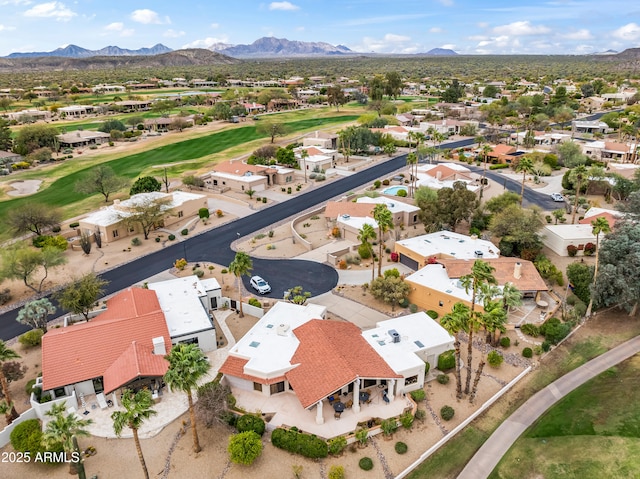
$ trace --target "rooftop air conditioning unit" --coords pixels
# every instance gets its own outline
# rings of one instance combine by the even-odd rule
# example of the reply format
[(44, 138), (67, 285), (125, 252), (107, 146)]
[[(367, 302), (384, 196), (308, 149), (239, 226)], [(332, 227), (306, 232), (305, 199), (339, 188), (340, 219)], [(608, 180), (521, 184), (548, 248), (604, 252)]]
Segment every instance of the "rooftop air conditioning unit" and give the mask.
[(394, 343), (398, 343), (401, 341), (401, 337), (399, 333), (395, 330), (393, 329), (388, 331), (389, 335), (391, 336), (393, 344)]
[(287, 336), (287, 332), (289, 331), (290, 327), (290, 325), (285, 323), (279, 324), (276, 330), (278, 335), (281, 336)]
[(348, 220), (350, 217), (350, 215), (348, 214), (343, 214), (342, 217), (343, 219)]
[(483, 252), (479, 250), (475, 250), (477, 251), (474, 251), (475, 257), (478, 258), (482, 258), (483, 256)]

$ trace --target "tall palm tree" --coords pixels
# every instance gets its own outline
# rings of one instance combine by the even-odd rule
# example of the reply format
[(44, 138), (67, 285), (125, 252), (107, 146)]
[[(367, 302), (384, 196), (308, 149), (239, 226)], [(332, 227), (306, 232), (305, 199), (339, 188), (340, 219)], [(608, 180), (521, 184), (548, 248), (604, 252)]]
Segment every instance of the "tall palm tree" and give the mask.
[[(52, 418), (47, 424), (43, 434), (42, 440), (44, 445), (49, 448), (55, 445), (62, 444), (64, 451), (70, 455), (74, 450), (73, 438), (79, 436), (89, 436), (90, 434), (85, 428), (94, 422), (90, 419), (81, 419), (76, 413), (68, 413), (66, 409), (66, 402), (53, 405), (46, 415)], [(77, 474), (77, 463), (73, 462), (68, 463), (70, 464), (69, 474)]]
[(467, 374), (465, 386), (465, 394), (469, 394), (471, 383), (472, 360), (473, 350), (473, 335), (474, 331), (477, 327), (476, 302), (478, 294), (483, 284), (496, 285), (497, 281), (493, 275), (495, 268), (491, 266), (486, 262), (481, 260), (475, 260), (470, 273), (461, 277), (460, 281), (468, 295), (471, 290), (471, 301), (469, 322), (467, 326), (468, 340), (467, 367)]
[(493, 151), (492, 147), (488, 144), (484, 144), (481, 148), (481, 152), (483, 157), (483, 171), (481, 179), (481, 183), (479, 196), (479, 200), (482, 200), (483, 196), (484, 186), (486, 175), (487, 166), (488, 158), (488, 154)]
[(511, 308), (519, 306), (522, 304), (522, 292), (516, 288), (514, 284), (510, 282), (504, 284), (501, 292), (503, 309), (505, 309), (506, 313), (508, 314)]
[(0, 340), (0, 384), (7, 406), (7, 412), (4, 414), (8, 425), (18, 418), (19, 416), (12, 401), (8, 382), (3, 370), (2, 365), (7, 360), (20, 358), (20, 355), (13, 350), (7, 347), (4, 341)]
[(170, 352), (166, 357), (169, 362), (169, 369), (163, 378), (172, 390), (179, 390), (185, 392), (187, 397), (192, 428), (194, 445), (194, 452), (199, 453), (201, 449), (197, 432), (195, 414), (193, 404), (192, 390), (196, 388), (198, 381), (207, 374), (211, 366), (204, 354), (195, 344), (178, 344), (172, 348)]
[(300, 153), (300, 154), (302, 161), (302, 168), (304, 172), (305, 185), (307, 182), (307, 167), (306, 160), (309, 156), (307, 149), (302, 149)]
[(384, 235), (394, 227), (393, 220), (393, 216), (386, 204), (376, 204), (373, 211), (373, 216), (378, 225), (379, 237), (379, 246), (378, 269), (378, 276), (382, 276), (382, 265), (383, 259), (382, 252)]
[[(592, 228), (592, 232), (596, 237), (596, 256), (593, 280), (593, 287), (595, 288), (597, 278), (599, 262), (599, 242), (600, 234), (602, 233), (606, 234), (611, 232), (610, 226), (606, 218), (602, 217), (599, 217), (591, 222)], [(592, 293), (585, 315), (590, 318), (592, 312), (593, 302), (593, 294)]]
[(138, 434), (138, 430), (146, 420), (158, 413), (150, 407), (153, 403), (150, 391), (146, 390), (141, 390), (136, 393), (129, 389), (124, 389), (121, 400), (121, 404), (125, 411), (116, 411), (111, 414), (115, 434), (120, 437), (122, 431), (125, 426), (132, 430), (134, 441), (140, 462), (146, 479), (150, 478), (141, 447)]
[(455, 359), (456, 367), (456, 395), (458, 399), (462, 399), (461, 362), (459, 333), (464, 329), (468, 321), (470, 313), (469, 307), (460, 301), (454, 304), (451, 312), (443, 316), (440, 321), (441, 326), (450, 334), (454, 336)]
[(533, 168), (533, 162), (530, 157), (526, 157), (521, 158), (516, 167), (514, 171), (523, 173), (521, 189), (520, 206), (522, 206), (524, 195), (525, 184), (526, 178), (526, 174), (531, 172)]
[(230, 264), (228, 268), (231, 273), (235, 275), (238, 283), (239, 305), (239, 316), (244, 317), (242, 305), (242, 284), (241, 277), (245, 275), (249, 276), (253, 266), (252, 260), (248, 254), (243, 252), (236, 252), (234, 259)]
[(375, 278), (375, 262), (373, 256), (373, 248), (369, 241), (376, 238), (376, 233), (374, 228), (370, 223), (365, 223), (361, 229), (359, 230), (359, 234), (357, 238), (361, 243), (361, 244), (366, 246), (369, 251), (371, 255), (372, 271), (372, 283)]
[(575, 186), (575, 196), (571, 224), (574, 224), (578, 206), (581, 187), (584, 180), (587, 179), (587, 175), (588, 171), (586, 165), (581, 165), (574, 167), (570, 174), (569, 178)]
[(414, 197), (415, 189), (414, 185), (415, 181), (414, 171), (414, 165), (417, 165), (418, 159), (416, 152), (411, 152), (407, 155), (407, 159), (406, 161), (410, 168), (410, 181), (409, 196)]

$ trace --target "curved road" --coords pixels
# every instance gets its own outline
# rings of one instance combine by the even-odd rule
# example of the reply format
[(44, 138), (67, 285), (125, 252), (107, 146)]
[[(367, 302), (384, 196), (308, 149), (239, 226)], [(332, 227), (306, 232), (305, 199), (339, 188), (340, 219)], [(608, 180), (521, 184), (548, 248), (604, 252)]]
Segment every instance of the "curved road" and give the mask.
[[(249, 216), (241, 218), (179, 243), (175, 243), (156, 252), (115, 268), (100, 275), (104, 279), (109, 281), (105, 294), (112, 294), (165, 270), (171, 268), (176, 258), (185, 257), (189, 262), (206, 261), (227, 265), (233, 260), (235, 252), (230, 249), (229, 245), (240, 236), (245, 236), (279, 222), (308, 208), (344, 194), (371, 182), (400, 168), (406, 164), (406, 153), (385, 161), (380, 162), (358, 173), (338, 180), (300, 195), (293, 201), (286, 201), (261, 210)], [(265, 295), (280, 298), (286, 289), (300, 285), (315, 296), (330, 290), (337, 284), (338, 275), (335, 269), (320, 263), (302, 260), (272, 260), (255, 258), (253, 262), (253, 272), (265, 277), (272, 285), (272, 293)], [(0, 314), (0, 339), (7, 340), (15, 337), (31, 329), (15, 321), (19, 308)], [(244, 284), (248, 287), (248, 277), (243, 277)]]
[(559, 400), (579, 386), (617, 364), (640, 352), (640, 335), (595, 358), (585, 364), (561, 377), (531, 397), (506, 420), (500, 425), (472, 458), (456, 479), (480, 479), (488, 477), (515, 441), (543, 414)]

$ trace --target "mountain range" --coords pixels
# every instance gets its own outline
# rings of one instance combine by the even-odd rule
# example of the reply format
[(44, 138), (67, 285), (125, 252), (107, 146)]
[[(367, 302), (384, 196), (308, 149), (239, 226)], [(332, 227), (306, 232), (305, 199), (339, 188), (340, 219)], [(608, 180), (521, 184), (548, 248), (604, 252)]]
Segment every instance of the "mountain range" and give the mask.
[(314, 42), (292, 41), (285, 39), (280, 39), (273, 37), (262, 37), (248, 45), (243, 44), (235, 45), (223, 44), (219, 43), (209, 46), (209, 49), (236, 58), (253, 58), (276, 57), (307, 56), (326, 56), (356, 54), (351, 49), (341, 45), (335, 46), (325, 42)]
[(83, 58), (98, 56), (141, 56), (156, 55), (166, 53), (173, 51), (172, 49), (162, 44), (157, 44), (150, 48), (142, 48), (135, 50), (124, 49), (117, 46), (108, 46), (98, 50), (90, 50), (74, 45), (69, 45), (65, 47), (61, 47), (49, 52), (18, 52), (9, 54), (6, 58), (25, 58), (48, 57)]

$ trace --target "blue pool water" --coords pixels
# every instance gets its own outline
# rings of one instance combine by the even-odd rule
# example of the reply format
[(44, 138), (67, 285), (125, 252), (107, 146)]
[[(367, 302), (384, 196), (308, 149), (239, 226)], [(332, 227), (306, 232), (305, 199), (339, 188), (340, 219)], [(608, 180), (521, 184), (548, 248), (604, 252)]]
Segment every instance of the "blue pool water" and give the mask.
[(403, 186), (393, 186), (388, 188), (387, 188), (382, 191), (383, 194), (392, 195), (397, 196), (398, 191), (403, 190), (408, 193), (407, 187)]

